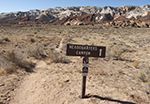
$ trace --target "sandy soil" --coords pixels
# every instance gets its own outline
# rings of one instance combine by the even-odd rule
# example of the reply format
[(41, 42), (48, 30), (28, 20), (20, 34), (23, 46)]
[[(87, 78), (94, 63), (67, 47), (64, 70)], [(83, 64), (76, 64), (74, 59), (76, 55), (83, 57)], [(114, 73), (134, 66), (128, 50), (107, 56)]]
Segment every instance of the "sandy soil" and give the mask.
[[(97, 103), (101, 104), (105, 103), (110, 104), (114, 103), (115, 104), (128, 102), (132, 104), (131, 101), (132, 101), (130, 97), (126, 96), (123, 92), (114, 87), (108, 86), (105, 85), (102, 79), (98, 79), (93, 76), (88, 76), (87, 81), (87, 89), (86, 95), (90, 96), (88, 97), (90, 98), (82, 99), (80, 98), (81, 92), (81, 86), (82, 78), (81, 73), (77, 73), (76, 71), (81, 65), (78, 66), (74, 64), (78, 62), (76, 61), (71, 64), (73, 65), (61, 64), (54, 64), (47, 66), (44, 61), (42, 61), (37, 62), (36, 70), (37, 71), (25, 77), (22, 82), (16, 90), (15, 89), (14, 95), (14, 99), (11, 100), (10, 104), (38, 104), (36, 103), (43, 104), (86, 104), (84, 103), (89, 104)], [(77, 59), (75, 60), (79, 60), (81, 59)], [(99, 80), (97, 81), (94, 80)]]
[[(149, 78), (150, 68), (150, 53), (149, 49), (150, 45), (150, 37), (149, 39), (150, 32), (150, 28), (111, 28), (94, 26), (76, 27), (78, 26), (70, 27), (72, 26), (62, 27), (49, 27), (50, 30), (42, 30), (33, 37), (38, 37), (36, 42), (41, 42), (45, 46), (45, 52), (48, 52), (50, 46), (53, 48), (65, 57), (71, 61), (69, 63), (59, 62), (61, 63), (52, 62), (48, 59), (37, 60), (30, 58), (30, 59), (35, 61), (36, 65), (32, 73), (26, 73), (24, 77), (20, 75), (7, 75), (7, 76), (19, 77), (14, 79), (21, 79), (14, 84), (15, 86), (9, 93), (6, 99), (8, 104), (150, 104), (150, 82)], [(82, 81), (82, 75), (81, 71), (82, 67), (82, 57), (65, 56), (67, 43), (84, 44), (100, 46), (106, 46), (106, 58), (89, 58), (89, 75), (87, 76), (86, 93), (86, 98), (82, 99), (80, 97), (81, 93)], [(29, 35), (29, 30), (18, 30), (15, 32), (24, 31), (23, 36)], [(135, 60), (139, 62), (138, 66), (133, 65)], [(18, 44), (25, 47), (27, 43), (24, 41), (24, 43)], [(7, 86), (3, 84), (0, 86), (0, 90)], [(27, 38), (20, 39), (17, 44), (21, 42)], [(49, 41), (53, 45), (46, 46)], [(52, 32), (48, 34), (49, 31), (53, 31)], [(52, 39), (47, 41), (46, 39)], [(0, 96), (3, 98), (3, 94)], [(4, 45), (2, 48), (5, 49)], [(13, 36), (16, 37), (16, 35)]]

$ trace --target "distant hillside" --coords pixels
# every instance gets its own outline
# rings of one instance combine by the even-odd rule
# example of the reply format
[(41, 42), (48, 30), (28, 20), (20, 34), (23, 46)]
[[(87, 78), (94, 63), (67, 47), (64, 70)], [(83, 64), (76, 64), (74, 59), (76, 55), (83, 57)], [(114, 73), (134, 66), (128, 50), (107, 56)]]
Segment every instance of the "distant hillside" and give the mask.
[(74, 25), (101, 24), (115, 26), (128, 26), (145, 27), (149, 27), (150, 23), (150, 5), (145, 5), (145, 6), (138, 7), (140, 6), (128, 6), (114, 7), (106, 6), (102, 8), (100, 7), (89, 6), (83, 7), (72, 7), (60, 8), (62, 7), (51, 8), (38, 10), (38, 9), (25, 12), (20, 12), (22, 11), (17, 12), (7, 13), (1, 13), (0, 16), (0, 23), (3, 24), (36, 24), (34, 23), (38, 24), (42, 23), (47, 24), (53, 24), (70, 25)]

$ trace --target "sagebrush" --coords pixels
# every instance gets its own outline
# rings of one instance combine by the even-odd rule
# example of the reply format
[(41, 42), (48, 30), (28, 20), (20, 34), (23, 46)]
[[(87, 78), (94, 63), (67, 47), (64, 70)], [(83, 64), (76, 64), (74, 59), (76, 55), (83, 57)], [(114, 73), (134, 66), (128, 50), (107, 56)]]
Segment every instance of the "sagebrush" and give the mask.
[(17, 72), (17, 69), (25, 69), (25, 71), (30, 72), (34, 71), (33, 70), (33, 67), (36, 65), (31, 61), (27, 60), (26, 56), (24, 56), (24, 54), (20, 52), (16, 51), (10, 51), (8, 52), (7, 52), (1, 56), (0, 65), (0, 75), (5, 75), (15, 73)]
[(57, 63), (69, 63), (71, 61), (65, 56), (64, 56), (60, 53), (52, 49), (49, 51), (48, 57), (54, 62)]

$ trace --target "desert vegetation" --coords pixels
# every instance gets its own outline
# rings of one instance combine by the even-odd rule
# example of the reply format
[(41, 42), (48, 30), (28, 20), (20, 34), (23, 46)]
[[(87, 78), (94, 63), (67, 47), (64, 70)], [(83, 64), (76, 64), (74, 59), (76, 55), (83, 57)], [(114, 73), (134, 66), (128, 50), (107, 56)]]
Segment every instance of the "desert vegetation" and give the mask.
[[(77, 44), (84, 44), (100, 46), (106, 46), (106, 58), (102, 59), (98, 58), (90, 58), (89, 70), (89, 74), (87, 79), (88, 83), (87, 88), (88, 89), (87, 93), (92, 93), (92, 90), (96, 94), (108, 98), (105, 102), (110, 102), (109, 98), (110, 99), (118, 99), (118, 101), (127, 101), (140, 104), (146, 104), (150, 103), (150, 54), (149, 50), (150, 46), (150, 28), (142, 28), (120, 27), (116, 27), (93, 25), (73, 26), (51, 25), (0, 25), (0, 88), (1, 96), (0, 103), (8, 103), (11, 99), (10, 91), (11, 93), (17, 85), (18, 81), (22, 79), (26, 75), (33, 74), (31, 73), (36, 72), (36, 63), (41, 60), (45, 62), (48, 68), (49, 68), (45, 73), (48, 71), (49, 79), (55, 74), (62, 77), (59, 81), (57, 77), (55, 77), (57, 87), (62, 86), (61, 88), (74, 88), (71, 86), (79, 85), (72, 81), (80, 81), (78, 76), (81, 74), (82, 58), (78, 57), (70, 57), (66, 56), (66, 43)], [(88, 103), (92, 102), (97, 103), (101, 101), (100, 99), (96, 99), (93, 95), (87, 102)], [(72, 95), (78, 96), (78, 94), (72, 91)], [(68, 102), (74, 99), (69, 97)], [(75, 74), (71, 78), (71, 74)], [(66, 83), (70, 83), (69, 85)], [(53, 75), (50, 74), (53, 73)]]

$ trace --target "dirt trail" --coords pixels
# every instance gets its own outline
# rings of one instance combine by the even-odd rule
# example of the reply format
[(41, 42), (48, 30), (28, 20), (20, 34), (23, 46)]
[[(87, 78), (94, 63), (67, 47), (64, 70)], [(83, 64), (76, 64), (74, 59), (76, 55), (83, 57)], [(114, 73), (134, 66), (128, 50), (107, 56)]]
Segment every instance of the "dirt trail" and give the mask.
[[(133, 104), (131, 98), (124, 93), (121, 89), (116, 88), (114, 84), (112, 82), (114, 82), (113, 79), (103, 80), (100, 77), (98, 80), (98, 77), (89, 75), (87, 78), (87, 87), (86, 94), (90, 94), (90, 97), (86, 99), (82, 99), (78, 97), (81, 95), (81, 87), (82, 77), (81, 73), (78, 72), (81, 67), (81, 58), (73, 58), (74, 61), (68, 65), (69, 64), (65, 64), (59, 63), (60, 64), (53, 63), (50, 65), (46, 65), (44, 61), (38, 61), (36, 66), (35, 68), (35, 72), (30, 74), (24, 78), (22, 82), (18, 88), (12, 93), (14, 93), (12, 98), (10, 102), (10, 104), (94, 104), (111, 104), (126, 103)], [(104, 63), (100, 65), (104, 66), (106, 64)], [(112, 83), (112, 84), (109, 85), (109, 83)]]
[[(86, 94), (89, 97), (85, 99), (81, 99), (79, 96), (81, 95), (82, 76), (81, 72), (82, 64), (82, 58), (78, 57), (69, 57), (69, 58), (72, 62), (68, 64), (60, 63), (52, 63), (48, 65), (43, 61), (39, 61), (36, 63), (35, 72), (31, 73), (25, 77), (21, 83), (18, 87), (13, 93), (12, 98), (10, 102), (10, 104), (135, 104), (135, 102), (141, 102), (144, 104), (149, 104), (149, 97), (145, 91), (143, 91), (144, 87), (144, 85), (137, 83), (132, 74), (132, 73), (136, 73), (136, 70), (132, 67), (131, 67), (130, 63), (126, 64), (124, 62), (115, 60), (104, 60), (100, 59), (90, 58), (89, 70), (89, 74), (87, 77), (86, 82), (87, 80), (86, 89)], [(60, 42), (59, 47), (56, 49), (59, 53), (63, 45), (63, 38)]]
[[(50, 66), (46, 66), (45, 62), (43, 61), (38, 61), (35, 70), (35, 72), (30, 74), (24, 78), (24, 79), (20, 85), (14, 92), (13, 98), (10, 102), (10, 104), (64, 104), (68, 104), (69, 98), (71, 103), (72, 102), (71, 95), (78, 95), (74, 98), (79, 100), (78, 96), (80, 92), (81, 91), (75, 91), (80, 89), (80, 81), (75, 81), (79, 83), (73, 83), (70, 85), (68, 84), (70, 83), (72, 79), (67, 77), (71, 77), (71, 73), (67, 76), (65, 76), (65, 73), (69, 73), (64, 71), (66, 70), (62, 70), (63, 66), (64, 65), (59, 65), (59, 66), (56, 64)], [(74, 86), (77, 84), (77, 89), (75, 89), (72, 87), (70, 86)], [(67, 65), (66, 63), (65, 67)], [(75, 79), (78, 80), (80, 79)], [(69, 86), (71, 87), (66, 87)], [(72, 90), (73, 92), (70, 91)], [(78, 94), (76, 93), (79, 92)]]
[(18, 89), (15, 92), (15, 96), (14, 94), (15, 98), (9, 103), (12, 104), (30, 104), (34, 103), (34, 99), (36, 102), (38, 98), (39, 100), (39, 94), (37, 94), (43, 90), (42, 83), (43, 81), (44, 83), (43, 75), (42, 70), (39, 68), (45, 69), (46, 64), (42, 61), (39, 61), (37, 64), (36, 69), (35, 67), (36, 71), (35, 73), (32, 73), (25, 77), (22, 82)]
[(64, 38), (59, 37), (61, 38), (60, 44), (59, 42), (59, 47), (55, 49), (56, 51), (60, 52), (63, 45)]
[[(119, 104), (135, 104), (133, 103), (142, 104), (150, 104), (150, 50), (149, 52), (150, 44), (150, 28), (122, 28), (102, 26), (54, 26), (50, 25), (26, 26), (22, 26), (12, 25), (10, 26), (2, 26), (2, 28), (0, 40), (2, 40), (0, 47), (1, 51), (0, 53), (6, 57), (7, 52), (12, 52), (12, 50), (16, 50), (17, 54), (21, 59), (25, 56), (31, 56), (27, 53), (31, 47), (31, 51), (35, 52), (40, 50), (42, 45), (45, 52), (43, 53), (49, 55), (49, 49), (54, 49), (59, 52), (55, 54), (57, 55), (60, 53), (61, 63), (52, 63), (51, 60), (45, 60), (47, 64), (41, 60), (36, 62), (36, 66), (33, 73), (27, 73), (18, 69), (16, 73), (4, 76), (0, 76), (0, 104), (10, 102), (10, 104)], [(82, 76), (81, 72), (82, 68), (82, 58), (80, 57), (66, 56), (66, 43), (75, 44), (84, 44), (100, 46), (106, 46), (106, 58), (89, 58), (89, 73), (86, 80), (86, 94), (89, 94), (89, 98), (84, 99), (78, 98), (81, 94), (81, 90)], [(11, 67), (10, 66), (15, 64), (7, 64), (8, 61), (3, 62), (3, 60), (1, 60), (0, 64), (6, 64), (6, 68), (4, 72)], [(67, 58), (70, 60), (69, 63), (65, 64)], [(37, 47), (36, 48), (37, 44), (42, 44)], [(28, 58), (32, 60), (34, 58), (30, 57)], [(37, 30), (36, 34), (32, 34)], [(137, 61), (136, 65), (133, 64)]]

